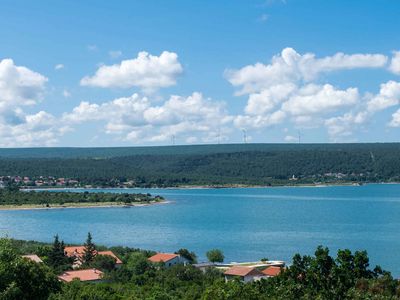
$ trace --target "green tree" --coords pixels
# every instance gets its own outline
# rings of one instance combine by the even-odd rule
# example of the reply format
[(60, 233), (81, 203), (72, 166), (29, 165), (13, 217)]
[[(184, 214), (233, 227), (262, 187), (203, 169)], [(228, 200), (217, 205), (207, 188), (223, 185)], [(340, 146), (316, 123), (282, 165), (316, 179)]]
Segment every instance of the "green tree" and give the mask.
[(0, 299), (14, 300), (47, 299), (51, 293), (59, 291), (61, 286), (59, 281), (52, 271), (48, 267), (41, 263), (36, 263), (27, 259), (22, 258), (11, 245), (10, 241), (7, 239), (0, 239)]
[(136, 275), (141, 275), (145, 273), (147, 271), (151, 269), (151, 264), (147, 258), (143, 253), (138, 252), (134, 252), (129, 255), (128, 260), (126, 265), (126, 269)]
[(63, 241), (61, 241), (60, 243), (58, 234), (54, 237), (54, 241), (50, 250), (47, 261), (49, 265), (53, 267), (57, 267), (65, 265), (69, 263), (70, 262), (68, 257), (66, 257), (65, 252), (65, 245)]
[(204, 291), (202, 299), (205, 300), (240, 300), (244, 299), (249, 300), (278, 299), (276, 298), (272, 298), (265, 294), (260, 293), (260, 291), (253, 285), (234, 280), (226, 283), (220, 279)]
[(215, 263), (215, 262), (219, 262), (221, 263), (223, 262), (225, 257), (224, 256), (222, 251), (218, 249), (212, 249), (207, 252), (206, 255), (209, 261)]
[(96, 255), (90, 264), (90, 268), (91, 267), (102, 270), (103, 271), (111, 271), (115, 269), (116, 260), (114, 257), (107, 255)]
[(369, 264), (369, 260), (368, 255), (366, 251), (356, 251), (354, 255), (354, 269), (355, 277), (358, 278), (371, 278), (372, 274), (372, 273), (369, 269), (368, 271)]
[(84, 244), (83, 262), (86, 264), (90, 264), (93, 260), (96, 255), (96, 249), (95, 245), (92, 241), (92, 237), (90, 232), (88, 232), (87, 238), (85, 243)]
[(6, 191), (11, 192), (17, 192), (21, 189), (16, 185), (14, 184), (10, 184), (6, 187)]
[(182, 248), (175, 252), (175, 253), (188, 260), (188, 262), (192, 264), (197, 263), (197, 257), (195, 253), (194, 252), (190, 252), (188, 249)]

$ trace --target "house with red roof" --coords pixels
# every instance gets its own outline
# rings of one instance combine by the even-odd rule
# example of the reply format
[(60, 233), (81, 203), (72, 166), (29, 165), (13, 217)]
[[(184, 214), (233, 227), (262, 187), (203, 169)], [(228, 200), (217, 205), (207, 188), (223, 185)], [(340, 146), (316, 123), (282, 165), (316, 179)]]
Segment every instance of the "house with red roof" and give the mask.
[(282, 267), (274, 266), (270, 266), (263, 270), (262, 273), (267, 277), (273, 277), (277, 276), (281, 273), (283, 269)]
[(83, 282), (94, 282), (92, 283), (101, 282), (102, 280), (103, 272), (99, 270), (95, 269), (87, 269), (83, 270), (66, 271), (63, 274), (58, 276), (59, 280), (65, 282), (70, 282), (75, 279), (76, 279)]
[(70, 247), (65, 247), (64, 250), (65, 255), (69, 257), (74, 257), (81, 258), (83, 256), (85, 247), (83, 246), (68, 246)]
[[(75, 258), (74, 265), (73, 263), (73, 268), (78, 268), (81, 264), (82, 266), (85, 247), (83, 246), (68, 246), (70, 247), (65, 247), (64, 250), (66, 256)], [(116, 267), (120, 267), (122, 265), (122, 261), (111, 251), (95, 251), (95, 255), (105, 255), (110, 256), (114, 258), (116, 262)]]
[(226, 282), (227, 281), (237, 278), (244, 282), (251, 282), (259, 279), (265, 277), (265, 275), (260, 271), (257, 268), (244, 266), (234, 266), (227, 269), (224, 273)]
[(110, 256), (114, 258), (116, 262), (116, 266), (119, 266), (123, 264), (123, 262), (111, 251), (99, 251), (98, 250), (97, 255), (101, 255)]
[(187, 264), (188, 262), (186, 259), (177, 254), (167, 253), (158, 253), (147, 259), (151, 262), (154, 263), (164, 263), (166, 267), (170, 267), (177, 264)]

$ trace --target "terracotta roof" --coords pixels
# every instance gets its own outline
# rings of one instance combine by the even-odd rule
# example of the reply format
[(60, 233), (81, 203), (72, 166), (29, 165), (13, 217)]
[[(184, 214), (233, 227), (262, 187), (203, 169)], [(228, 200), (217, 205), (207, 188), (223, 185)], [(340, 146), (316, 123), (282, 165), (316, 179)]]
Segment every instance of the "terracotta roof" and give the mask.
[(41, 258), (34, 254), (32, 255), (23, 255), (22, 257), (26, 258), (37, 263), (43, 263), (42, 259), (39, 259)]
[[(70, 247), (65, 247), (64, 251), (65, 251), (66, 256), (70, 257), (74, 257), (73, 256), (81, 258), (83, 256), (85, 247), (83, 246), (68, 246)], [(97, 254), (102, 255), (108, 255), (116, 259), (116, 264), (122, 264), (122, 261), (111, 251), (96, 251), (96, 256)]]
[(251, 275), (256, 276), (260, 276), (264, 275), (257, 269), (252, 267), (238, 266), (233, 266), (223, 273), (226, 275), (239, 276), (246, 276)]
[(147, 259), (150, 261), (153, 262), (166, 262), (179, 256), (180, 255), (175, 254), (165, 253), (158, 253), (151, 257)]
[(115, 258), (116, 262), (116, 264), (122, 264), (122, 261), (111, 251), (100, 251), (96, 254), (101, 255), (107, 255), (112, 257)]
[(83, 246), (69, 246), (64, 248), (64, 253), (65, 251), (66, 256), (70, 257), (75, 256), (82, 256), (84, 252), (85, 247)]
[(262, 271), (263, 274), (268, 276), (272, 277), (276, 276), (280, 274), (282, 269), (280, 268), (282, 267), (271, 266), (267, 268)]
[(68, 271), (63, 273), (62, 275), (58, 276), (59, 279), (66, 282), (70, 282), (74, 279), (78, 279), (81, 281), (94, 281), (101, 280), (102, 274), (104, 273), (99, 270), (95, 269), (86, 269), (84, 270)]

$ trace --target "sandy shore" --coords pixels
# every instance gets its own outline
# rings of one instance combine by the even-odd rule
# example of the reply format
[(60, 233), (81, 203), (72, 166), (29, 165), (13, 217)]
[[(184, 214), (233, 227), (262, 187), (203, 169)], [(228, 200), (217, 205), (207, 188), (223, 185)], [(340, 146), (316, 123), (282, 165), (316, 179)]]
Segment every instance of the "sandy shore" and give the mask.
[(65, 209), (71, 209), (94, 208), (109, 208), (122, 207), (126, 208), (137, 207), (141, 207), (155, 205), (165, 204), (172, 203), (169, 201), (161, 201), (155, 202), (146, 203), (148, 202), (139, 203), (135, 203), (129, 204), (108, 202), (90, 203), (66, 203), (61, 205), (59, 204), (54, 204), (48, 207), (41, 205), (32, 205), (28, 204), (16, 205), (0, 205), (0, 211), (3, 210), (42, 210)]

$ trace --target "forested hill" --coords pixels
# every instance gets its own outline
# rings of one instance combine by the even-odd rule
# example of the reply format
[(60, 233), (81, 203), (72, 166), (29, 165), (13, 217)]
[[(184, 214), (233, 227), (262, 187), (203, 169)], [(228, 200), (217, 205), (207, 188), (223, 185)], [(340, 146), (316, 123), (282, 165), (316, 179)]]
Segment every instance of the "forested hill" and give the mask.
[[(165, 146), (130, 147), (108, 147), (86, 148), (73, 147), (43, 148), (0, 148), (0, 157), (19, 158), (106, 158), (139, 155), (184, 155), (225, 153), (255, 151), (284, 150), (290, 149), (297, 150), (301, 149), (306, 145), (296, 145), (294, 146), (286, 144), (226, 144), (222, 145), (187, 145)], [(319, 148), (324, 145), (314, 144), (308, 144), (305, 148)]]
[(263, 152), (274, 151), (299, 151), (308, 150), (331, 151), (395, 151), (400, 149), (400, 143), (367, 143), (341, 144), (338, 143), (334, 144), (232, 144), (210, 145), (188, 145), (166, 146), (123, 147), (99, 147), (91, 148), (69, 147), (54, 147), (32, 148), (0, 148), (0, 158), (105, 158), (140, 155), (185, 155), (227, 153), (257, 151)]
[(297, 183), (361, 182), (400, 181), (400, 143), (389, 144), (246, 144), (183, 146), (122, 148), (43, 148), (21, 149), (0, 149), (0, 176), (15, 175), (33, 177), (50, 176), (76, 179), (85, 184), (110, 185), (120, 182), (130, 181), (136, 186), (214, 185), (245, 184), (259, 185)]

